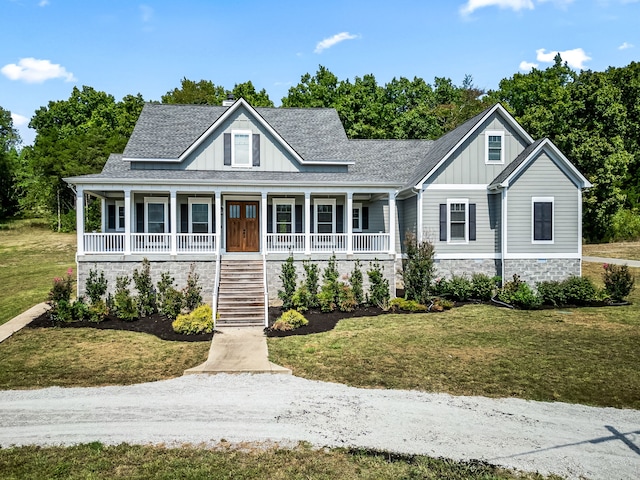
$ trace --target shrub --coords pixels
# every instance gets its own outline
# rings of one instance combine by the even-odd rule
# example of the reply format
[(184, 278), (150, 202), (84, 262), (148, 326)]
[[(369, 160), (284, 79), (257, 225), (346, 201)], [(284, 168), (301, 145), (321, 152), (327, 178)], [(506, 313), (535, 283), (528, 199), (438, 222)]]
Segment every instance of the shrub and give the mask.
[(190, 264), (190, 270), (187, 279), (187, 284), (183, 291), (184, 307), (189, 311), (193, 311), (203, 304), (202, 296), (201, 294), (202, 288), (199, 284), (199, 275), (195, 271), (195, 264)]
[(493, 278), (481, 273), (473, 273), (471, 280), (471, 286), (470, 297), (484, 301), (489, 301), (493, 297), (497, 282), (498, 277), (493, 277)]
[(283, 264), (282, 263), (280, 278), (281, 279), (283, 288), (278, 291), (278, 296), (283, 302), (282, 309), (290, 309), (292, 306), (292, 298), (296, 290), (297, 280), (297, 275), (293, 257), (291, 254)]
[(436, 296), (443, 296), (447, 295), (449, 290), (449, 286), (446, 278), (443, 277), (435, 279), (431, 288), (431, 293)]
[(90, 268), (86, 284), (85, 290), (86, 294), (89, 298), (91, 305), (95, 304), (100, 301), (102, 297), (106, 294), (107, 290), (108, 283), (104, 276), (104, 272), (102, 270), (98, 276), (98, 271)]
[(323, 283), (319, 294), (318, 295), (318, 301), (323, 312), (334, 311), (339, 301), (338, 297), (340, 288), (340, 282), (338, 281), (339, 273), (337, 268), (335, 255), (333, 255), (328, 261), (327, 266), (323, 271)]
[(68, 269), (65, 277), (55, 277), (53, 280), (53, 286), (49, 292), (48, 297), (49, 301), (54, 304), (63, 301), (70, 302), (72, 291), (72, 286), (73, 280), (72, 276), (73, 272), (73, 269)]
[(159, 312), (172, 320), (176, 319), (181, 312), (184, 305), (184, 295), (174, 287), (174, 278), (167, 272), (163, 272), (160, 279), (157, 284), (157, 304)]
[(451, 301), (447, 299), (441, 298), (437, 297), (439, 298), (434, 299), (433, 305), (431, 310), (433, 311), (435, 306), (436, 307), (440, 309), (440, 311), (444, 310), (448, 310), (454, 307), (454, 303)]
[(56, 324), (72, 322), (73, 320), (73, 306), (70, 301), (66, 300), (60, 300), (51, 306), (53, 307), (49, 311), (49, 318)]
[(319, 306), (318, 298), (319, 280), (319, 268), (317, 264), (312, 263), (307, 260), (303, 260), (303, 267), (305, 271), (305, 286), (309, 295), (309, 300), (308, 304), (309, 308), (315, 308)]
[(640, 215), (634, 211), (626, 209), (619, 209), (613, 216), (611, 222), (611, 241), (635, 241), (640, 239)]
[(467, 277), (460, 275), (453, 275), (448, 282), (448, 288), (447, 295), (452, 299), (456, 301), (465, 301), (469, 299), (471, 295), (472, 290), (472, 286), (471, 282)]
[(90, 322), (99, 323), (105, 319), (109, 312), (108, 308), (104, 300), (100, 299), (90, 304), (88, 312), (88, 319)]
[(635, 280), (627, 265), (604, 264), (603, 267), (604, 268), (603, 279), (605, 286), (605, 290), (612, 300), (617, 302), (622, 301), (628, 296), (633, 289)]
[(597, 291), (591, 280), (585, 277), (572, 276), (565, 279), (562, 283), (562, 288), (566, 299), (566, 303), (572, 305), (580, 305), (578, 306), (586, 305), (597, 299)]
[(352, 287), (344, 283), (340, 283), (338, 291), (337, 305), (339, 310), (342, 312), (352, 312), (358, 306)]
[(543, 304), (552, 305), (556, 307), (566, 305), (567, 301), (563, 282), (555, 281), (544, 281), (542, 282), (537, 282), (536, 286), (538, 294)]
[(420, 312), (427, 311), (427, 307), (425, 305), (421, 304), (414, 300), (408, 300), (404, 298), (394, 298), (390, 300), (390, 307), (395, 310), (400, 310), (410, 312)]
[(310, 294), (305, 284), (303, 284), (295, 291), (291, 299), (291, 304), (294, 309), (300, 312), (304, 312), (308, 310), (310, 306), (311, 301)]
[(135, 300), (132, 296), (129, 288), (131, 280), (125, 276), (118, 276), (116, 279), (116, 287), (115, 294), (113, 298), (113, 306), (115, 315), (119, 318), (126, 321), (131, 321), (137, 319), (138, 315), (138, 311)]
[(376, 306), (384, 310), (388, 310), (390, 297), (389, 287), (389, 283), (388, 279), (384, 278), (383, 269), (376, 258), (373, 263), (370, 263), (370, 268), (367, 272), (369, 280), (369, 285), (368, 303)]
[(351, 273), (350, 280), (351, 287), (356, 304), (358, 306), (363, 304), (365, 299), (364, 297), (363, 284), (363, 278), (360, 261), (356, 260), (354, 263), (354, 267)]
[(334, 311), (336, 307), (336, 295), (333, 286), (324, 284), (322, 287), (318, 296), (318, 300), (321, 311), (326, 313)]
[(287, 331), (293, 330), (300, 327), (308, 324), (308, 320), (299, 312), (295, 310), (291, 309), (282, 314), (274, 323), (271, 328), (274, 330)]
[(81, 297), (79, 299), (72, 303), (73, 320), (77, 321), (81, 321), (89, 318), (89, 307)]
[(503, 302), (524, 309), (532, 309), (539, 308), (542, 303), (540, 298), (531, 288), (528, 284), (520, 280), (518, 275), (514, 274), (512, 280), (505, 283), (503, 287), (498, 294), (498, 299)]
[(156, 312), (156, 294), (152, 282), (150, 274), (150, 263), (148, 259), (144, 258), (142, 263), (141, 272), (134, 268), (133, 275), (133, 279), (137, 292), (135, 299), (136, 306), (140, 317), (148, 316)]
[(187, 314), (180, 314), (172, 323), (173, 330), (177, 333), (189, 335), (193, 334), (212, 333), (214, 327), (212, 306), (206, 305), (201, 305)]
[(435, 251), (432, 243), (425, 241), (418, 243), (416, 235), (411, 232), (407, 232), (404, 241), (406, 253), (406, 259), (402, 260), (403, 272), (403, 279), (405, 291), (405, 297), (409, 300), (415, 300), (420, 303), (427, 303), (431, 289), (435, 269), (434, 262), (434, 255)]

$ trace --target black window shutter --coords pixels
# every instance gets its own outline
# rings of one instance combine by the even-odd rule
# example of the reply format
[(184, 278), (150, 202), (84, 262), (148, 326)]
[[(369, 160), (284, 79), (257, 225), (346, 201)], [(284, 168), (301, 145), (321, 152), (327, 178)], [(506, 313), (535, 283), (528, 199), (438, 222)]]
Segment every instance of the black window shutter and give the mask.
[(469, 241), (476, 241), (476, 204), (469, 204)]
[(180, 204), (180, 229), (181, 233), (188, 233), (189, 228), (188, 225), (188, 204)]
[(364, 206), (366, 207), (362, 207), (362, 229), (365, 230), (369, 229), (369, 207)]
[(107, 206), (108, 214), (108, 223), (107, 225), (108, 229), (112, 229), (112, 230), (116, 228), (116, 210), (115, 205), (109, 205)]
[(231, 165), (231, 133), (224, 133), (224, 165), (229, 166)]
[(218, 206), (214, 203), (212, 203), (211, 206), (211, 219), (210, 219), (212, 227), (211, 228), (212, 233), (216, 233), (215, 211), (215, 210), (217, 207)]
[(252, 165), (255, 167), (260, 166), (260, 134), (253, 134), (252, 139)]
[(295, 232), (298, 233), (304, 233), (303, 214), (303, 206), (301, 205), (295, 205)]
[(440, 204), (439, 211), (439, 224), (440, 234), (439, 241), (447, 241), (447, 204)]
[(136, 232), (139, 233), (143, 233), (145, 232), (144, 223), (144, 203), (136, 203)]
[(336, 233), (344, 233), (344, 206), (342, 205), (337, 205), (336, 208)]
[(534, 240), (552, 240), (553, 221), (552, 216), (552, 202), (536, 202), (534, 205)]
[(273, 205), (268, 205), (267, 208), (267, 233), (273, 233)]

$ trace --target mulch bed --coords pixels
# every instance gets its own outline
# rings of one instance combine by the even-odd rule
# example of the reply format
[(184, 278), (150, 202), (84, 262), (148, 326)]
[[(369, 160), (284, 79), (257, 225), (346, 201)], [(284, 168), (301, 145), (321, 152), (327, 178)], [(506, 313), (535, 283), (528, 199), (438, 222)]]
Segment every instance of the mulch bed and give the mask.
[(189, 342), (195, 342), (210, 341), (213, 337), (213, 333), (207, 334), (185, 335), (174, 332), (171, 324), (171, 320), (161, 314), (156, 314), (133, 321), (123, 321), (112, 316), (107, 316), (105, 320), (99, 323), (85, 321), (81, 321), (59, 324), (55, 325), (49, 317), (48, 313), (44, 313), (27, 325), (28, 328), (90, 328), (110, 330), (119, 330), (137, 332), (151, 334), (163, 340)]

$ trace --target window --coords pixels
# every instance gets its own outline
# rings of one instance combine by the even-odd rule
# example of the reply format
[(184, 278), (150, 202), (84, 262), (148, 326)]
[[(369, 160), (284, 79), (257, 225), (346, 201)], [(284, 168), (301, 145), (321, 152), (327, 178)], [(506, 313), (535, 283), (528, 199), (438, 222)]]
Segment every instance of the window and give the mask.
[(468, 199), (448, 199), (446, 204), (440, 204), (439, 220), (440, 234), (439, 240), (450, 243), (467, 243), (470, 241), (476, 241), (476, 203), (468, 203)]
[(188, 198), (189, 208), (189, 233), (211, 233), (211, 198)]
[(362, 213), (362, 206), (358, 203), (354, 203), (352, 210), (352, 232), (362, 232), (363, 227), (362, 220), (363, 222)]
[(449, 240), (452, 242), (467, 242), (467, 203), (457, 202), (455, 203), (449, 203)]
[(238, 130), (232, 132), (232, 157), (233, 161), (232, 166), (251, 167), (252, 163), (251, 153), (252, 151), (252, 135), (251, 131)]
[(168, 200), (165, 198), (145, 197), (144, 201), (145, 207), (145, 231), (148, 233), (168, 233)]
[(335, 199), (317, 199), (314, 203), (315, 207), (316, 233), (325, 234), (330, 234), (335, 233), (336, 211)]
[(293, 233), (296, 219), (295, 218), (295, 199), (273, 199), (273, 233), (286, 234)]
[(125, 229), (125, 216), (124, 201), (116, 201), (116, 210), (117, 218), (116, 227), (116, 231), (124, 231)]
[(554, 214), (554, 197), (532, 197), (532, 243), (553, 243), (554, 224), (553, 220)]
[(487, 131), (485, 134), (485, 153), (486, 163), (497, 163), (501, 164), (504, 163), (504, 148), (503, 146), (504, 132), (500, 131)]

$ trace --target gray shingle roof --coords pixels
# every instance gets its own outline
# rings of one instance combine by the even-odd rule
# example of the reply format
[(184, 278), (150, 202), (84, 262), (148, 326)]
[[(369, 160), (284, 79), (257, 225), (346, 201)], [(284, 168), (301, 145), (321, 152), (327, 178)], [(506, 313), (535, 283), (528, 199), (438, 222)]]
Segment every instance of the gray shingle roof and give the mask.
[(544, 138), (536, 141), (530, 145), (525, 148), (513, 161), (506, 166), (494, 180), (490, 183), (488, 187), (489, 189), (496, 188), (510, 176), (529, 156), (545, 139)]

